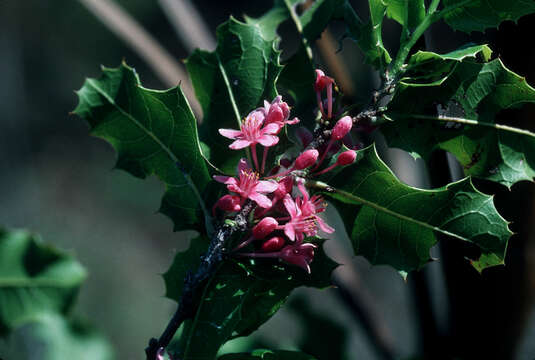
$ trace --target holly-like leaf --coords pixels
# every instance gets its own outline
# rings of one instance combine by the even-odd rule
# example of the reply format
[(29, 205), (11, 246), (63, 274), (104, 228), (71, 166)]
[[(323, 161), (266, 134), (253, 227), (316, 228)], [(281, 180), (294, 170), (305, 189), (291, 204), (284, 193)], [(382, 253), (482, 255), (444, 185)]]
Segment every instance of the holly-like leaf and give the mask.
[(91, 127), (91, 134), (106, 140), (116, 149), (118, 160), (116, 166), (138, 177), (143, 178), (155, 174), (167, 185), (160, 211), (173, 219), (175, 230), (194, 228), (202, 231), (200, 224), (205, 223), (209, 228), (210, 222), (202, 197), (211, 179), (200, 146), (197, 133), (196, 122), (190, 107), (180, 87), (162, 91), (151, 90), (143, 88), (135, 71), (123, 63), (120, 67), (114, 69), (104, 68), (102, 76), (97, 79), (87, 79), (82, 88), (78, 91), (79, 103), (74, 113), (87, 120)]
[(412, 0), (408, 1), (404, 0), (383, 0), (383, 2), (387, 7), (386, 11), (388, 17), (393, 19), (403, 26), (409, 29), (413, 29), (421, 23), (424, 17), (426, 12), (424, 0)]
[[(317, 187), (324, 190), (327, 195), (333, 198), (335, 205), (342, 204), (342, 210), (346, 212), (344, 220), (356, 254), (365, 256), (372, 264), (388, 264), (403, 273), (418, 269), (431, 260), (429, 250), (437, 241), (436, 234), (445, 235), (453, 241), (460, 240), (476, 245), (481, 250), (481, 256), (470, 261), (479, 272), (488, 267), (503, 264), (508, 240), (511, 235), (507, 222), (499, 215), (493, 203), (493, 198), (476, 190), (468, 178), (435, 190), (421, 190), (401, 183), (377, 155), (374, 145), (357, 152), (357, 162), (325, 177), (325, 183), (314, 183)], [(354, 211), (349, 215), (352, 205)]]
[[(272, 259), (258, 259), (254, 262), (237, 263), (233, 260), (225, 262), (218, 271), (207, 283), (200, 300), (200, 304), (194, 319), (187, 322), (179, 342), (174, 350), (181, 358), (188, 359), (201, 357), (214, 358), (221, 346), (229, 339), (250, 334), (275, 314), (284, 303), (293, 289), (300, 286), (307, 286), (323, 288), (330, 285), (330, 275), (338, 265), (327, 257), (320, 246), (311, 265), (311, 275), (307, 274), (301, 269), (294, 266), (282, 264)], [(178, 301), (181, 291), (175, 288), (182, 285), (181, 281), (167, 281), (167, 279), (178, 279), (184, 276), (187, 270), (185, 266), (177, 266), (180, 260), (186, 263), (197, 261), (196, 251), (191, 248), (185, 252), (178, 254), (172, 267), (166, 274), (167, 294)], [(194, 241), (191, 246), (201, 243), (201, 241)]]
[(110, 344), (97, 332), (80, 321), (67, 321), (63, 316), (48, 314), (38, 316), (18, 327), (4, 341), (0, 340), (0, 359), (32, 360), (34, 359), (45, 360), (112, 360), (114, 356)]
[(439, 13), (450, 27), (454, 29), (469, 33), (473, 31), (478, 31), (483, 32), (485, 29), (498, 27), (501, 22), (509, 20), (516, 21), (521, 17), (528, 14), (535, 13), (535, 3), (530, 0), (509, 0), (505, 1), (501, 0), (443, 0), (443, 10)]
[(261, 350), (256, 350), (250, 353), (244, 353), (226, 354), (219, 357), (218, 360), (315, 360), (316, 358), (301, 352), (295, 351), (275, 350), (271, 350), (259, 349)]
[[(532, 180), (535, 175), (535, 134), (525, 130), (498, 123), (495, 119), (501, 110), (518, 107), (523, 104), (535, 102), (535, 89), (528, 85), (524, 79), (506, 68), (499, 59), (487, 62), (490, 53), (487, 47), (472, 47), (444, 55), (429, 53), (417, 53), (411, 58), (406, 76), (398, 86), (386, 116), (393, 120), (383, 125), (382, 130), (390, 146), (399, 147), (409, 152), (414, 156), (420, 156), (427, 160), (435, 149), (443, 149), (454, 154), (463, 167), (466, 175), (471, 175), (500, 183), (508, 187), (521, 180)], [(484, 62), (476, 62), (471, 58), (479, 53)], [(414, 136), (414, 131), (418, 131), (419, 136)]]
[(231, 18), (217, 28), (218, 45), (214, 52), (197, 50), (186, 60), (186, 66), (191, 78), (198, 100), (202, 107), (204, 115), (202, 125), (200, 129), (201, 139), (211, 147), (211, 160), (228, 172), (234, 172), (234, 168), (241, 153), (228, 149), (229, 142), (224, 140), (218, 132), (219, 128), (239, 128), (241, 121), (249, 112), (262, 105), (264, 100), (272, 100), (277, 94), (275, 82), (282, 68), (279, 62), (279, 52), (275, 47), (274, 40), (266, 40), (258, 26), (243, 23)]
[(77, 261), (70, 256), (42, 243), (36, 236), (26, 231), (18, 230), (10, 232), (0, 228), (0, 335), (6, 335), (14, 328), (21, 324), (42, 314), (51, 313), (65, 314), (71, 308), (81, 284), (86, 276), (86, 271)]

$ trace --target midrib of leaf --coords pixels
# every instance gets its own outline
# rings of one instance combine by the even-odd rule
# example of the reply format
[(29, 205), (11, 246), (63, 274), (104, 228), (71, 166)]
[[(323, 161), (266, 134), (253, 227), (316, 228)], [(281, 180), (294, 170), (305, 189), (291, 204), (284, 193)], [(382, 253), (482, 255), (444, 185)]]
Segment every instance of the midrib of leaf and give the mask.
[(510, 132), (535, 138), (535, 133), (528, 130), (513, 127), (501, 124), (492, 123), (469, 119), (456, 117), (441, 116), (437, 116), (414, 114), (408, 115), (399, 115), (402, 116), (409, 117), (417, 119), (432, 120), (447, 122), (452, 122), (470, 125), (477, 126), (481, 126), (493, 128), (499, 130)]
[(443, 234), (452, 237), (465, 241), (470, 242), (470, 239), (468, 239), (455, 233), (450, 232), (441, 228), (427, 223), (393, 211), (383, 206), (367, 200), (363, 198), (345, 191), (334, 188), (325, 183), (318, 181), (308, 181), (307, 185), (327, 192), (328, 193), (335, 193), (379, 211), (397, 218), (417, 225)]
[(295, 11), (294, 7), (290, 4), (289, 0), (284, 0), (284, 3), (286, 6), (291, 18), (295, 25), (297, 30), (299, 33), (308, 58), (309, 58), (310, 62), (313, 63), (313, 55), (312, 50), (309, 43), (308, 44), (308, 39), (305, 38), (303, 34), (303, 27), (298, 15)]
[[(108, 96), (106, 92), (97, 85), (93, 79), (88, 79), (88, 84), (96, 90), (101, 95), (121, 113), (134, 123), (139, 128), (143, 131), (159, 145), (168, 155), (175, 164), (180, 164), (179, 160), (169, 147), (162, 142), (152, 131), (148, 129), (134, 117), (115, 103), (114, 99)], [(210, 217), (203, 200), (190, 175), (181, 170), (180, 171), (188, 185), (192, 190), (197, 199), (203, 213), (208, 230), (210, 230), (210, 223), (209, 219)], [(159, 100), (153, 97), (153, 100), (161, 103)]]

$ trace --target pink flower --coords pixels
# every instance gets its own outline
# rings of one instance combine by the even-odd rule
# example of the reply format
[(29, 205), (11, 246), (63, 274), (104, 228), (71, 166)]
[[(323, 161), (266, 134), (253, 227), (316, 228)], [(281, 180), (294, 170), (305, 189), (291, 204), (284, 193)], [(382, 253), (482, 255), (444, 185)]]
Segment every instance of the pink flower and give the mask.
[(348, 150), (343, 152), (338, 156), (336, 163), (336, 165), (343, 166), (349, 165), (353, 163), (356, 159), (356, 152), (352, 150)]
[(310, 264), (313, 260), (314, 256), (314, 250), (317, 246), (311, 243), (297, 243), (295, 244), (288, 245), (281, 249), (279, 254), (279, 258), (288, 263), (294, 265), (298, 266), (302, 268), (310, 274), (311, 273)]
[[(316, 69), (316, 78), (314, 86), (316, 94), (318, 105), (323, 117), (329, 119), (332, 117), (332, 109), (333, 101), (332, 92), (334, 81), (333, 79), (325, 75), (323, 71)], [(325, 113), (322, 99), (321, 98), (321, 92), (326, 88), (327, 95), (327, 114)]]
[(232, 195), (227, 194), (227, 195), (222, 196), (217, 202), (213, 208), (212, 211), (214, 214), (216, 208), (220, 208), (222, 210), (226, 212), (236, 212), (241, 210), (241, 200), (240, 196)]
[(279, 94), (271, 103), (271, 104), (264, 100), (265, 125), (269, 124), (274, 123), (279, 126), (279, 131), (283, 128), (285, 124), (293, 125), (299, 122), (299, 118), (295, 118), (289, 121), (290, 109), (286, 102), (282, 102), (282, 98)]
[(314, 218), (315, 222), (319, 225), (320, 229), (326, 233), (333, 233), (335, 230), (324, 222), (324, 220), (318, 216), (318, 214), (325, 211), (326, 204), (320, 195), (315, 195), (310, 198), (308, 193), (306, 189), (302, 184), (298, 184), (299, 189), (304, 197), (296, 199), (296, 205), (301, 209), (302, 216)]
[(226, 185), (228, 190), (232, 192), (240, 195), (242, 199), (249, 199), (256, 202), (261, 208), (268, 208), (272, 206), (272, 202), (265, 194), (274, 192), (278, 187), (277, 183), (269, 181), (260, 181), (258, 173), (253, 172), (251, 168), (246, 163), (245, 159), (241, 159), (238, 165), (238, 178), (223, 176), (214, 176), (215, 180)]
[(317, 232), (317, 227), (313, 217), (304, 215), (298, 203), (292, 199), (288, 193), (283, 201), (286, 210), (290, 216), (290, 221), (279, 227), (284, 230), (285, 235), (292, 241), (296, 240), (300, 243), (304, 240), (305, 236), (314, 236)]
[(325, 75), (325, 74), (322, 70), (318, 69), (315, 70), (316, 74), (316, 78), (314, 86), (316, 92), (320, 92), (324, 90), (323, 89), (329, 85), (335, 84), (334, 83), (334, 79)]
[(263, 111), (255, 110), (250, 113), (241, 125), (241, 130), (225, 129), (219, 129), (219, 132), (222, 136), (236, 140), (228, 147), (234, 150), (242, 149), (249, 146), (253, 146), (258, 143), (266, 147), (270, 147), (276, 145), (280, 139), (276, 135), (280, 130), (278, 123), (270, 123), (263, 126), (265, 115)]

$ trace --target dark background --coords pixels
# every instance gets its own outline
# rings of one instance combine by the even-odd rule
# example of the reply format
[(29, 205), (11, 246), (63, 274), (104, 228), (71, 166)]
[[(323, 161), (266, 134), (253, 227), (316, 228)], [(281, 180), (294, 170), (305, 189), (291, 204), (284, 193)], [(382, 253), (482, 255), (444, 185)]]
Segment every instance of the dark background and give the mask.
[[(115, 155), (110, 146), (102, 141), (88, 136), (88, 126), (68, 113), (78, 104), (74, 90), (80, 88), (85, 77), (98, 77), (100, 64), (115, 67), (124, 59), (137, 70), (145, 86), (160, 89), (167, 88), (142, 58), (108, 29), (77, 0), (0, 0), (0, 224), (13, 228), (28, 228), (41, 234), (45, 240), (73, 252), (88, 269), (91, 275), (81, 291), (75, 314), (90, 320), (109, 337), (120, 359), (140, 359), (147, 340), (161, 332), (176, 304), (163, 297), (164, 287), (160, 276), (168, 267), (175, 253), (185, 248), (193, 233), (173, 233), (171, 221), (156, 213), (164, 187), (155, 179), (140, 180), (120, 171), (112, 171)], [(529, 183), (516, 184), (511, 191), (479, 182), (477, 187), (486, 192), (497, 192), (496, 203), (517, 234), (511, 239), (505, 267), (492, 268), (479, 275), (459, 256), (450, 256), (451, 252), (465, 251), (460, 244), (448, 242), (433, 253), (442, 259), (404, 282), (393, 269), (384, 266), (372, 267), (361, 257), (348, 262), (339, 249), (349, 249), (347, 240), (340, 236), (325, 246), (334, 258), (347, 264), (337, 271), (352, 278), (350, 295), (335, 289), (319, 290), (301, 289), (291, 296), (290, 302), (252, 337), (233, 341), (226, 349), (241, 351), (256, 346), (290, 349), (300, 348), (323, 359), (442, 358), (534, 359), (535, 355), (535, 318), (532, 313), (535, 292), (534, 185)], [(498, 29), (470, 36), (453, 32), (442, 24), (435, 25), (426, 40), (428, 48), (438, 51), (449, 51), (468, 41), (487, 42), (508, 67), (535, 83), (533, 34), (535, 29), (535, 16), (523, 17), (517, 24), (506, 22)], [(339, 82), (349, 84), (353, 101), (366, 102), (378, 78), (368, 66), (362, 65), (362, 56), (351, 41), (345, 39), (343, 50), (333, 58), (319, 48), (318, 62), (325, 64), (327, 72), (346, 75)], [(117, 2), (168, 50), (178, 62), (189, 54), (156, 0), (122, 0)], [(258, 16), (271, 6), (271, 2), (195, 0), (195, 5), (211, 32), (231, 14), (241, 20), (242, 14)], [(399, 151), (391, 151), (384, 154), (403, 180), (418, 186), (440, 185), (450, 177), (448, 170), (437, 178), (427, 178), (422, 165)], [(503, 122), (514, 121), (533, 131), (534, 106), (501, 114)], [(399, 26), (388, 20), (383, 31), (387, 48), (396, 50)], [(283, 25), (285, 58), (291, 53), (297, 38), (289, 26)], [(363, 18), (367, 16), (367, 1), (352, 1)], [(330, 29), (335, 49), (342, 29), (335, 23)], [(438, 154), (435, 164), (438, 169), (447, 170), (443, 155)]]

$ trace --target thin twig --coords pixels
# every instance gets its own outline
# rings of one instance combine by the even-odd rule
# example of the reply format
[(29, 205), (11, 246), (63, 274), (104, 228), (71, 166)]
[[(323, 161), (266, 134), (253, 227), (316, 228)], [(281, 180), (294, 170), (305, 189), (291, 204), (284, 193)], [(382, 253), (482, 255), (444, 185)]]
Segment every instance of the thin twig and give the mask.
[(180, 84), (190, 103), (196, 114), (201, 114), (200, 106), (195, 97), (187, 75), (180, 64), (132, 17), (118, 5), (112, 1), (106, 0), (78, 0), (90, 11), (106, 26), (122, 40), (130, 46), (153, 70), (165, 85), (171, 87)]

